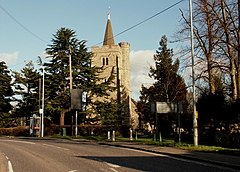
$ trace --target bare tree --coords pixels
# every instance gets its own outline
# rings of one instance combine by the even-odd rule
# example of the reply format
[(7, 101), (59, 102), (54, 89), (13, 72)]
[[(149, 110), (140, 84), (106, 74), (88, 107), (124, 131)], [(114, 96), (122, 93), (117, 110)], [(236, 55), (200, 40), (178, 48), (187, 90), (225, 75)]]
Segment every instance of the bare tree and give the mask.
[[(200, 70), (198, 76), (195, 78), (208, 83), (210, 93), (215, 93), (219, 88), (219, 79), (227, 88), (229, 87), (231, 97), (235, 100), (240, 97), (240, 53), (236, 54), (240, 49), (239, 41), (240, 35), (240, 28), (239, 24), (240, 20), (240, 4), (239, 6), (240, 0), (237, 3), (233, 0), (194, 0), (194, 25), (195, 45), (195, 49), (196, 55), (198, 59), (196, 64)], [(183, 20), (185, 24), (182, 29), (179, 33), (184, 36), (189, 27), (189, 21), (187, 16), (182, 12)], [(186, 36), (182, 39), (186, 40)], [(225, 78), (230, 78), (230, 83), (228, 79)], [(188, 50), (184, 51), (187, 52)]]

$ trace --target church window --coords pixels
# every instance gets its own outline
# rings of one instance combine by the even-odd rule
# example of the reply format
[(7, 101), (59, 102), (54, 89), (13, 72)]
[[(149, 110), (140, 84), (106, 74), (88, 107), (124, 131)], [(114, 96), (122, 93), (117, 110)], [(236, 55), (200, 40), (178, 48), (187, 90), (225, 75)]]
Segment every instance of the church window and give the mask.
[(108, 58), (106, 58), (106, 65), (110, 64), (109, 63)]
[(105, 64), (105, 58), (102, 59), (103, 65), (104, 67)]

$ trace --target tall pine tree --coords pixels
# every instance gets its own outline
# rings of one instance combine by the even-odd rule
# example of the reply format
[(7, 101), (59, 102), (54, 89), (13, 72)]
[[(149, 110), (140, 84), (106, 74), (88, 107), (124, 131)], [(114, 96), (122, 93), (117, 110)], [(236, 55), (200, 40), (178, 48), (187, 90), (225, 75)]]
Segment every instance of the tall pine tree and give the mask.
[(9, 125), (8, 120), (9, 122), (10, 112), (12, 109), (12, 105), (10, 104), (11, 100), (11, 98), (13, 95), (13, 91), (11, 87), (11, 77), (10, 72), (7, 68), (6, 63), (2, 61), (1, 63), (0, 61), (0, 127), (5, 127)]
[(185, 84), (183, 78), (177, 73), (179, 68), (179, 62), (178, 58), (173, 64), (173, 50), (168, 48), (167, 45), (167, 38), (165, 35), (161, 38), (160, 45), (154, 56), (155, 63), (155, 67), (150, 67), (150, 71), (149, 76), (156, 80), (156, 81), (153, 85), (155, 89), (155, 94), (153, 98), (157, 101), (173, 102), (182, 101), (186, 98), (186, 93), (187, 93)]
[(52, 43), (46, 50), (48, 57), (51, 61), (44, 64), (46, 73), (46, 94), (48, 97), (47, 104), (47, 108), (51, 113), (60, 114), (60, 125), (64, 125), (64, 121), (65, 113), (70, 111), (70, 87), (69, 78), (70, 74), (69, 65), (69, 58), (71, 55), (72, 71), (73, 89), (77, 88), (82, 89), (87, 93), (87, 101), (85, 106), (93, 107), (91, 108), (87, 108), (84, 115), (95, 113), (96, 109), (92, 100), (94, 96), (108, 96), (107, 92), (111, 90), (110, 85), (114, 77), (110, 77), (105, 83), (100, 82), (102, 79), (97, 76), (101, 72), (101, 68), (91, 66), (92, 54), (91, 52), (88, 52), (86, 45), (85, 46), (86, 41), (81, 41), (77, 39), (75, 31), (67, 28), (60, 28), (53, 37)]
[(31, 60), (30, 62), (26, 64), (26, 66), (22, 69), (20, 73), (15, 71), (13, 73), (14, 79), (15, 79), (13, 83), (15, 90), (16, 100), (17, 104), (15, 112), (15, 116), (18, 117), (25, 117), (25, 123), (28, 125), (30, 117), (34, 114), (38, 114), (39, 108), (39, 80), (40, 76), (39, 72), (35, 69), (33, 64)]
[(173, 64), (173, 50), (167, 47), (167, 38), (164, 34), (160, 41), (160, 46), (153, 57), (155, 61), (155, 67), (151, 66), (150, 69), (149, 76), (155, 80), (155, 81), (151, 87), (147, 88), (143, 86), (142, 87), (140, 99), (137, 106), (142, 119), (145, 123), (148, 122), (153, 126), (155, 119), (155, 115), (150, 113), (150, 109), (151, 103), (156, 102), (182, 102), (184, 107), (187, 108), (187, 102), (186, 97), (187, 91), (186, 86), (182, 77), (178, 73), (179, 66), (179, 62), (178, 58)]

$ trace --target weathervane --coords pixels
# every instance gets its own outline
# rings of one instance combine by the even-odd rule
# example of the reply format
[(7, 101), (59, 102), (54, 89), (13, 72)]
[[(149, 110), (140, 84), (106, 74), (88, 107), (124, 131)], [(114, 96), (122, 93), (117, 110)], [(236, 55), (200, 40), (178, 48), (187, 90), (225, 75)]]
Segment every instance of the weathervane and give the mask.
[(110, 12), (110, 6), (109, 6), (108, 19), (109, 21), (110, 19), (110, 14), (111, 10)]

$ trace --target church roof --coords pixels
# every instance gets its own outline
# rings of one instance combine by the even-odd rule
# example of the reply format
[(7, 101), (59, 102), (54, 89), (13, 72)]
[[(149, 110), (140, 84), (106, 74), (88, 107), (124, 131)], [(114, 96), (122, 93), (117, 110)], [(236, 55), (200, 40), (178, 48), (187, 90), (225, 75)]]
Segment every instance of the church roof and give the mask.
[(114, 36), (113, 35), (111, 22), (110, 18), (110, 14), (108, 14), (108, 18), (105, 32), (104, 40), (103, 45), (107, 45), (111, 46), (114, 45)]

